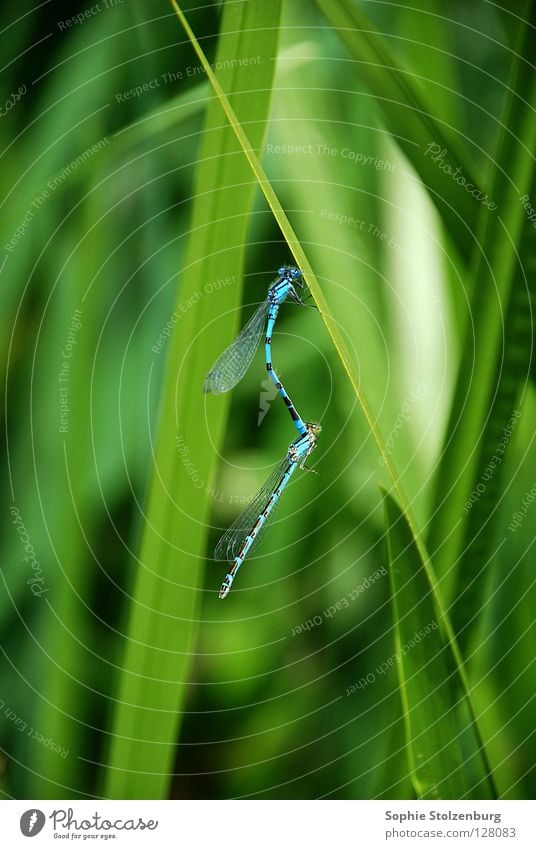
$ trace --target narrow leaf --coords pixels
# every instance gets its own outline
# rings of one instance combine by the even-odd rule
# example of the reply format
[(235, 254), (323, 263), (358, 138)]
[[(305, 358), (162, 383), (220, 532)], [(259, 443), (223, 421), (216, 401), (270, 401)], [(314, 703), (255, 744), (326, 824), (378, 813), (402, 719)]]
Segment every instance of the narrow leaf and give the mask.
[(493, 798), (497, 795), (460, 657), (448, 619), (438, 603), (431, 564), (422, 558), (414, 543), (410, 527), (395, 500), (385, 492), (384, 501), (389, 567), (392, 593), (397, 665), (404, 716), (409, 767), (416, 795), (423, 799)]
[[(127, 641), (112, 728), (112, 738), (105, 780), (105, 795), (112, 798), (160, 798), (167, 795), (181, 713), (186, 695), (191, 652), (194, 645), (210, 507), (210, 487), (223, 434), (227, 405), (223, 399), (209, 406), (201, 390), (206, 369), (225, 344), (224, 333), (230, 339), (238, 323), (244, 246), (254, 190), (247, 165), (237, 153), (238, 145), (229, 127), (222, 127), (219, 105), (215, 100), (209, 106), (199, 158), (192, 220), (175, 315), (180, 317), (171, 339), (158, 438), (127, 632)], [(249, 120), (254, 146), (260, 147), (266, 123), (277, 42), (280, 0), (272, 0), (262, 4), (225, 4), (217, 57), (225, 84), (239, 113)], [(221, 334), (205, 333), (200, 347), (200, 333), (223, 314), (228, 316)], [(253, 65), (228, 60), (261, 55), (264, 60)], [(233, 281), (233, 285), (216, 286), (218, 280)], [(207, 416), (208, 432), (199, 425)], [(194, 466), (196, 477), (195, 486), (190, 471)]]
[(233, 108), (225, 94), (187, 20), (176, 0), (170, 0), (178, 17), (190, 40), (232, 128), (279, 227), (298, 265), (302, 271), (346, 373), (349, 379), (370, 431), (377, 446), (381, 460), (393, 482), (393, 486), (413, 531), (416, 543), (420, 549), (421, 544), (414, 520), (411, 515), (407, 498), (389, 452), (385, 449), (385, 445), (374, 417), (371, 413), (363, 392), (360, 386), (357, 366), (350, 353), (339, 325), (331, 314), (328, 304), (309, 261), (293, 228)]
[[(314, 0), (326, 19), (337, 33), (358, 66), (358, 73), (374, 96), (389, 130), (422, 181), (438, 211), (448, 232), (464, 258), (469, 259), (474, 239), (473, 235), (485, 194), (477, 185), (478, 181), (461, 145), (449, 126), (436, 112), (423, 91), (416, 83), (412, 74), (392, 52), (385, 41), (357, 4), (339, 0)], [(487, 200), (494, 202), (493, 192)]]
[[(510, 288), (503, 321), (503, 342), (497, 349), (487, 405), (488, 415), (481, 438), (472, 489), (463, 509), (468, 516), (458, 573), (453, 622), (461, 647), (467, 645), (479, 619), (479, 613), (485, 606), (488, 583), (486, 577), (501, 539), (494, 533), (498, 511), (504, 493), (506, 461), (513, 435), (516, 430), (521, 407), (528, 377), (534, 362), (533, 329), (536, 300), (536, 228), (530, 217), (533, 201), (536, 196), (536, 169), (532, 166), (532, 176), (525, 195), (520, 193), (519, 202), (524, 211), (518, 250), (515, 255)], [(512, 100), (521, 129), (524, 125), (522, 116), (529, 104), (536, 105), (535, 89), (528, 80), (533, 76), (524, 63), (531, 60), (528, 22), (531, 12), (533, 20), (536, 4), (525, 1), (520, 18), (516, 22), (518, 29), (517, 49), (523, 55), (518, 67), (513, 70), (512, 89), (517, 83), (520, 101)], [(503, 11), (504, 24), (512, 26), (510, 10)], [(518, 144), (530, 144), (530, 137), (517, 139)], [(505, 121), (513, 120), (513, 116), (506, 114)]]
[[(528, 304), (524, 296), (519, 297), (513, 286), (527, 289), (523, 271), (519, 263), (520, 244), (526, 217), (521, 198), (530, 191), (534, 174), (533, 150), (536, 144), (536, 79), (524, 70), (532, 48), (530, 26), (524, 26), (517, 60), (514, 66), (497, 159), (492, 191), (499, 203), (498, 211), (485, 210), (479, 252), (475, 258), (473, 296), (465, 333), (465, 338), (444, 449), (437, 475), (435, 507), (430, 530), (429, 547), (440, 576), (450, 572), (452, 580), (461, 555), (471, 541), (468, 535), (469, 503), (474, 493), (479, 494), (486, 481), (485, 475), (488, 464), (500, 465), (501, 458), (493, 459), (502, 449), (499, 432), (507, 425), (509, 414), (502, 407), (502, 395), (508, 407), (510, 370), (505, 370), (504, 348), (517, 344), (512, 332), (520, 306)], [(475, 569), (482, 567), (473, 560), (473, 566), (460, 577), (457, 595), (474, 579)], [(505, 308), (513, 312), (507, 320), (508, 337), (503, 341)], [(500, 410), (501, 422), (493, 421), (492, 414)]]

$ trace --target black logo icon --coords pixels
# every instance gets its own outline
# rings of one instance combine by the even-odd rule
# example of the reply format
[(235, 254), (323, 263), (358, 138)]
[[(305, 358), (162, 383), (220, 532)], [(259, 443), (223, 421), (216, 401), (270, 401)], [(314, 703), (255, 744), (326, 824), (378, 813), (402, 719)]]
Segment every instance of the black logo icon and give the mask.
[(20, 828), (23, 835), (28, 837), (32, 837), (38, 834), (42, 829), (45, 823), (45, 815), (41, 810), (35, 809), (30, 809), (23, 813), (20, 819)]

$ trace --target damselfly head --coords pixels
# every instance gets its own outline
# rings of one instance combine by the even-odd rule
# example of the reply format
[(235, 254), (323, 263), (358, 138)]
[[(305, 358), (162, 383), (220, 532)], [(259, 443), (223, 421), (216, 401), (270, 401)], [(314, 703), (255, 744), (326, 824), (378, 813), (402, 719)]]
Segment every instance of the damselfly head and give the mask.
[(322, 428), (321, 424), (311, 422), (307, 422), (306, 425), (308, 432), (312, 434), (317, 435), (321, 432)]
[(293, 282), (299, 285), (303, 285), (302, 282), (302, 273), (300, 269), (296, 267), (292, 266), (285, 265), (278, 268), (277, 273), (279, 277), (284, 277), (288, 280)]

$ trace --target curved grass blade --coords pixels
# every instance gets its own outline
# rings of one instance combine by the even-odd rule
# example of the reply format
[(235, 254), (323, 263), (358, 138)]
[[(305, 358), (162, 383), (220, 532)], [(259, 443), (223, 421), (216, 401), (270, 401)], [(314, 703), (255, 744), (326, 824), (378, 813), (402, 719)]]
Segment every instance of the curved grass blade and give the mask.
[[(74, 170), (70, 173), (68, 182), (58, 180), (73, 160), (63, 162), (56, 172), (41, 177), (33, 183), (30, 191), (24, 191), (10, 206), (2, 220), (9, 222), (17, 220), (31, 204), (34, 197), (40, 196), (50, 183), (57, 184), (54, 195), (58, 199), (67, 188), (89, 177), (103, 167), (103, 163), (131, 153), (134, 148), (195, 118), (205, 109), (209, 87), (206, 82), (201, 82), (175, 96), (114, 132), (107, 140), (108, 144), (98, 147), (99, 138), (94, 138), (94, 152), (83, 168)], [(310, 60), (286, 54), (286, 62), (299, 66)], [(132, 166), (131, 159), (124, 167)]]
[(175, 0), (170, 0), (196, 51), (249, 163), (295, 259), (297, 264), (302, 270), (350, 381), (386, 468), (393, 482), (393, 489), (403, 507), (396, 507), (405, 527), (407, 538), (423, 566), (421, 577), (426, 582), (426, 592), (433, 600), (434, 609), (438, 610), (457, 678), (463, 687), (465, 708), (469, 713), (467, 729), (477, 740), (476, 752), (485, 765), (478, 771), (478, 787), (486, 782), (485, 796), (496, 797), (493, 779), (482, 743), (460, 654), (453, 637), (452, 627), (440, 598), (436, 579), (423, 544), (418, 535), (400, 482), (390, 456), (386, 450), (378, 429), (361, 391), (356, 370), (337, 325), (330, 315), (328, 306), (321, 289), (298, 239), (265, 173), (220, 85), (212, 73), (210, 66), (187, 21)]
[[(496, 353), (494, 371), (487, 408), (489, 412), (482, 436), (471, 493), (464, 507), (468, 518), (459, 566), (453, 614), (453, 623), (462, 649), (468, 644), (479, 619), (478, 613), (485, 605), (483, 594), (488, 585), (487, 574), (496, 558), (498, 538), (493, 530), (504, 493), (506, 459), (520, 413), (516, 408), (517, 399), (521, 408), (527, 380), (535, 361), (533, 338), (536, 303), (536, 231), (527, 214), (522, 225), (519, 247), (514, 262), (511, 287), (504, 316), (503, 344)], [(512, 80), (512, 88), (518, 83), (517, 95), (521, 98), (529, 98), (526, 103), (516, 103), (516, 113), (523, 112), (526, 105), (536, 106), (535, 88), (530, 83), (531, 71), (524, 67), (523, 60), (531, 61), (530, 27), (523, 21), (518, 32), (518, 45), (522, 58)], [(536, 170), (533, 166), (531, 181), (525, 196), (520, 196), (520, 203), (536, 196)], [(525, 2), (523, 13), (524, 20), (534, 19), (536, 3)], [(506, 26), (510, 17), (508, 13), (504, 15)], [(508, 113), (505, 120), (511, 119)]]
[[(205, 410), (206, 400), (200, 390), (208, 364), (235, 335), (242, 287), (228, 285), (207, 295), (206, 285), (219, 278), (241, 274), (244, 246), (254, 192), (246, 162), (236, 154), (239, 145), (227, 126), (222, 126), (219, 104), (214, 100), (209, 104), (196, 176), (195, 199), (178, 305), (193, 298), (196, 308), (185, 311), (171, 338), (155, 458), (127, 632), (127, 639), (114, 717), (104, 787), (107, 798), (161, 798), (167, 796), (182, 708), (186, 695), (191, 650), (194, 645), (210, 507), (210, 484), (214, 476), (217, 453), (208, 449), (207, 436), (199, 425), (206, 413), (213, 445), (221, 444), (228, 405), (220, 402)], [(274, 66), (271, 60), (277, 49), (280, 0), (259, 4), (225, 4), (217, 56), (224, 84), (240, 113), (249, 119), (254, 147), (260, 147), (265, 130)], [(205, 487), (194, 487), (175, 446), (177, 434), (189, 451)], [(218, 331), (204, 335), (203, 357), (198, 337), (201, 330), (225, 312), (237, 318), (219, 324)], [(264, 61), (248, 65), (234, 61), (239, 57), (262, 56)]]
[(431, 575), (431, 564), (423, 560), (415, 544), (410, 528), (396, 501), (384, 491), (384, 504), (389, 567), (392, 595), (397, 663), (407, 742), (407, 752), (412, 781), (417, 797), (425, 799), (498, 798), (492, 771), (486, 753), (460, 656), (448, 619), (438, 604)]
[[(478, 182), (460, 144), (448, 125), (436, 113), (425, 92), (415, 84), (411, 73), (392, 52), (388, 45), (356, 3), (350, 3), (345, 0), (315, 0), (316, 4), (346, 47), (349, 53), (359, 67), (359, 74), (375, 98), (389, 130), (422, 181), (462, 256), (467, 260), (471, 254), (475, 230), (482, 202), (451, 176), (453, 172), (461, 173), (477, 194)], [(440, 166), (432, 159), (440, 155)]]
[[(128, 154), (137, 146), (174, 127), (186, 122), (203, 110), (207, 97), (207, 83), (201, 83), (151, 111), (145, 115), (118, 130), (102, 144), (102, 139), (95, 139), (93, 146), (88, 148), (93, 152), (82, 167), (74, 169), (70, 172), (68, 181), (62, 178), (71, 163), (66, 162), (54, 172), (34, 182), (31, 191), (20, 195), (11, 205), (3, 220), (9, 221), (16, 220), (31, 204), (32, 198), (43, 194), (49, 185), (55, 185), (54, 194), (55, 199), (59, 198), (67, 189), (99, 173), (106, 163)], [(127, 168), (133, 166), (130, 159), (123, 167)]]
[(350, 354), (339, 326), (330, 313), (329, 307), (311, 266), (298, 238), (236, 114), (228, 100), (186, 18), (176, 0), (171, 0), (171, 4), (190, 40), (233, 130), (252, 171), (297, 264), (302, 271), (340, 359), (343, 367), (347, 374), (372, 436), (377, 446), (382, 462), (393, 482), (393, 486), (400, 502), (404, 507), (408, 521), (412, 527), (417, 547), (421, 548), (421, 542), (400, 481), (389, 453), (386, 449), (375, 420), (371, 413), (359, 383), (358, 370)]
[[(469, 510), (466, 506), (474, 492), (478, 492), (487, 466), (496, 453), (498, 442), (493, 445), (497, 423), (492, 420), (492, 412), (499, 410), (503, 393), (507, 403), (509, 373), (505, 371), (503, 344), (505, 306), (516, 313), (520, 305), (514, 286), (526, 287), (519, 257), (520, 245), (526, 222), (521, 197), (530, 191), (535, 172), (533, 154), (536, 143), (536, 77), (526, 72), (526, 62), (530, 61), (532, 27), (524, 24), (521, 34), (521, 44), (513, 70), (494, 176), (492, 193), (499, 203), (498, 211), (484, 210), (481, 244), (474, 268), (473, 295), (445, 442), (436, 480), (436, 495), (428, 545), (440, 576), (450, 573), (449, 581), (453, 589), (460, 557), (471, 541), (468, 532)], [(474, 562), (471, 569), (460, 576), (456, 595), (460, 595), (482, 565)], [(506, 347), (516, 346), (515, 339), (506, 338)], [(508, 420), (508, 414), (499, 424), (502, 431)], [(521, 305), (526, 306), (526, 300), (522, 296)]]
[[(498, 554), (495, 529), (506, 486), (510, 481), (505, 479), (512, 439), (517, 427), (531, 366), (535, 360), (533, 337), (536, 308), (536, 229), (527, 221), (524, 227), (518, 255), (527, 261), (525, 266), (517, 265), (504, 321), (504, 348), (497, 354), (494, 379), (488, 406), (489, 414), (480, 446), (473, 488), (464, 508), (469, 513), (459, 568), (453, 615), (453, 623), (462, 649), (468, 644), (485, 604), (484, 594), (488, 587), (487, 575)], [(534, 173), (530, 197), (536, 197), (536, 172)], [(504, 527), (503, 540), (508, 531)]]

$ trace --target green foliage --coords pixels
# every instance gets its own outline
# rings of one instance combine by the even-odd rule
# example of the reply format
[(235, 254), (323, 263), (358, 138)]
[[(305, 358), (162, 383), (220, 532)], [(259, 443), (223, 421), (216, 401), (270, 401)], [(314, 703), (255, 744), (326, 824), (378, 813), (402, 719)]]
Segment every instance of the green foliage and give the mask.
[[(508, 428), (516, 399), (516, 389), (526, 381), (531, 358), (529, 351), (519, 357), (519, 346), (530, 341), (530, 330), (525, 326), (522, 337), (518, 338), (518, 323), (526, 314), (529, 288), (518, 259), (523, 233), (533, 229), (520, 200), (534, 185), (534, 162), (532, 152), (536, 143), (536, 81), (524, 72), (532, 47), (531, 29), (527, 23), (521, 30), (497, 155), (497, 165), (489, 191), (498, 209), (483, 208), (481, 226), (472, 269), (474, 281), (470, 318), (468, 322), (438, 478), (435, 508), (430, 531), (429, 547), (440, 574), (450, 573), (452, 583), (458, 570), (456, 597), (461, 600), (460, 611), (467, 601), (469, 610), (475, 607), (470, 598), (487, 558), (486, 546), (481, 548), (479, 557), (474, 555), (474, 546), (486, 531), (486, 519), (496, 507), (499, 494), (496, 489), (501, 477), (500, 466), (510, 438), (500, 431), (513, 430), (515, 419)], [(479, 502), (483, 493), (479, 523), (467, 526), (474, 499)], [(485, 487), (489, 477), (495, 480), (493, 487)], [(468, 617), (461, 614), (460, 626)], [(472, 584), (467, 600), (463, 596)], [(460, 556), (463, 568), (458, 569)]]
[[(205, 399), (200, 390), (207, 370), (218, 352), (221, 337), (205, 333), (207, 326), (234, 312), (224, 331), (230, 342), (237, 326), (245, 238), (253, 197), (253, 187), (247, 184), (244, 164), (236, 154), (236, 144), (228, 128), (222, 125), (216, 103), (207, 112), (199, 156), (189, 243), (184, 262), (183, 281), (173, 315), (181, 316), (181, 332), (173, 334), (163, 386), (163, 397), (144, 527), (127, 631), (127, 639), (114, 718), (105, 795), (111, 798), (161, 798), (167, 791), (181, 711), (184, 705), (191, 653), (196, 637), (202, 573), (217, 447), (222, 443), (226, 405), (214, 406), (207, 418), (211, 444), (198, 426), (205, 414)], [(225, 66), (232, 57), (252, 55), (253, 48), (266, 59), (277, 49), (277, 28), (280, 6), (277, 0), (259, 7), (229, 4), (226, 8), (216, 61)], [(237, 109), (251, 124), (252, 143), (259, 147), (264, 133), (273, 66), (266, 61), (251, 68), (231, 67), (221, 80), (232, 98), (236, 91)], [(218, 286), (221, 281), (234, 280), (234, 286)], [(257, 91), (265, 90), (264, 98), (258, 98)], [(195, 478), (190, 474), (195, 457)], [(193, 303), (199, 305), (196, 310), (186, 308)], [(266, 29), (262, 40), (257, 30)]]
[(437, 594), (437, 583), (427, 560), (422, 560), (404, 516), (391, 496), (385, 493), (384, 500), (387, 543), (395, 628), (395, 655), (403, 704), (410, 772), (417, 797), (426, 799), (483, 798), (497, 797), (492, 774), (481, 739), (459, 653), (454, 642), (449, 624)]
[[(532, 573), (535, 404), (533, 346), (535, 81), (528, 36), (535, 4), (446, 3), (441, 0), (394, 7), (351, 0), (166, 5), (150, 0), (144, 4), (117, 4), (62, 31), (71, 6), (37, 7), (6, 29), (2, 102), (24, 82), (28, 91), (0, 120), (2, 158), (0, 334), (5, 394), (5, 512), (2, 532), (0, 774), (4, 797), (247, 798), (529, 798), (533, 797), (534, 585)], [(319, 311), (283, 305), (273, 338), (274, 361), (303, 418), (323, 423), (312, 474), (295, 475), (266, 540), (244, 566), (227, 601), (216, 598), (225, 566), (209, 565), (215, 541), (269, 474), (295, 435), (282, 404), (269, 393), (261, 352), (230, 398), (202, 396), (203, 376), (259, 303), (280, 263), (300, 264)], [(488, 471), (513, 409), (520, 412), (498, 465)], [(498, 205), (490, 210), (466, 189), (468, 182)], [(432, 621), (438, 624), (406, 653), (400, 650)], [(485, 489), (466, 512), (464, 505), (484, 479)]]
[[(458, 170), (472, 188), (479, 189), (463, 149), (450, 126), (435, 113), (434, 103), (438, 92), (429, 100), (418, 79), (391, 51), (359, 6), (346, 0), (314, 0), (328, 21), (339, 35), (357, 66), (356, 71), (372, 94), (393, 137), (430, 193), (433, 201), (457, 247), (464, 256), (468, 257), (471, 247), (471, 235), (477, 222), (478, 206), (476, 199), (457, 181), (452, 179), (451, 173)], [(441, 156), (441, 168), (435, 164), (434, 157)]]

